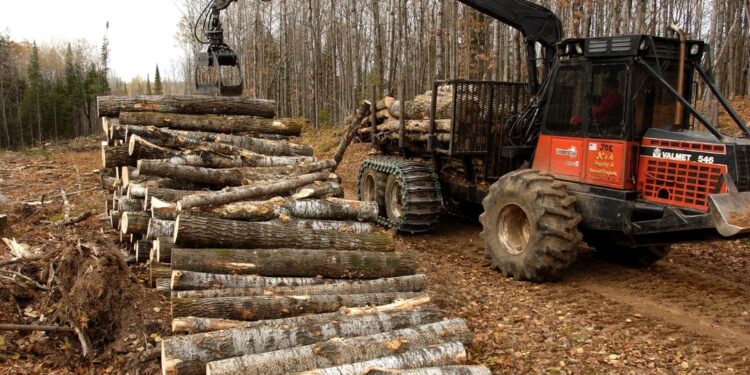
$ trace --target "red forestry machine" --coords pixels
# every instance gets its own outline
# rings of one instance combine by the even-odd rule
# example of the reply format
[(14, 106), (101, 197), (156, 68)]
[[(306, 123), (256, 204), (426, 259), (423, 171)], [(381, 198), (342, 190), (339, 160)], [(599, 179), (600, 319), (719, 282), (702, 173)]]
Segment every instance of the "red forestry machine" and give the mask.
[[(459, 0), (465, 4), (519, 30), (527, 40), (528, 84), (485, 81), (441, 81), (433, 83), (432, 111), (426, 145), (409, 144), (403, 122), (396, 138), (376, 145), (384, 156), (364, 160), (359, 173), (358, 196), (365, 200), (376, 200), (382, 205), (381, 223), (401, 232), (414, 233), (432, 230), (443, 208), (453, 211), (481, 202), (482, 235), (494, 267), (513, 278), (540, 281), (557, 277), (574, 261), (581, 241), (637, 264), (649, 265), (666, 255), (670, 245), (679, 242), (740, 237), (750, 232), (750, 145), (748, 128), (719, 92), (710, 75), (702, 65), (708, 47), (703, 41), (688, 40), (678, 26), (672, 26), (677, 38), (636, 35), (562, 40), (561, 22), (550, 10), (523, 0)], [(739, 138), (725, 136), (692, 105), (694, 81), (700, 77), (742, 132)], [(436, 138), (435, 111), (437, 93), (448, 85), (453, 99), (449, 140)], [(464, 164), (464, 169), (445, 168), (449, 165)]]

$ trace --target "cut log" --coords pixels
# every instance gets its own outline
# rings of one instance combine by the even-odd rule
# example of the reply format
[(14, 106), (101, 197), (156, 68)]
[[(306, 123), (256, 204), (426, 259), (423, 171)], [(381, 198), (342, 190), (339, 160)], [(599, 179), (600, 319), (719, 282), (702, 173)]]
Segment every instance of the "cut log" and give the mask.
[[(357, 133), (357, 130), (361, 121), (368, 116), (370, 108), (370, 103), (363, 102), (358, 110), (357, 109), (356, 115), (349, 126), (345, 135), (339, 144), (333, 158), (338, 166), (343, 159), (346, 150)], [(336, 166), (331, 170), (335, 172)], [(383, 104), (385, 107), (385, 100)]]
[(367, 279), (413, 275), (417, 267), (415, 258), (409, 254), (386, 252), (283, 249), (196, 249), (172, 248), (172, 263), (173, 269), (209, 273), (271, 276), (282, 277), (320, 277), (338, 279)]
[(156, 289), (160, 294), (168, 296), (170, 292), (169, 285), (171, 280), (167, 279), (157, 279), (156, 282)]
[[(429, 133), (430, 125), (430, 120), (405, 120), (405, 128), (406, 132), (415, 133)], [(396, 120), (390, 120), (392, 121), (387, 121), (383, 124), (377, 126), (377, 130), (381, 132), (396, 132), (400, 131), (400, 121)], [(436, 132), (444, 132), (446, 133), (451, 131), (451, 120), (436, 120)], [(363, 128), (357, 130), (358, 134), (369, 134), (371, 131), (371, 127)]]
[(304, 247), (310, 249), (358, 250), (364, 252), (385, 252), (394, 250), (392, 238), (380, 233), (373, 233), (359, 234), (307, 230), (282, 226), (270, 226), (253, 222), (236, 221), (207, 217), (181, 215), (176, 219), (175, 232), (175, 243), (180, 246), (202, 247), (208, 246), (230, 248), (241, 248), (245, 247), (262, 248)]
[(288, 287), (316, 285), (339, 283), (345, 282), (342, 280), (333, 280), (314, 277), (308, 278), (280, 277), (266, 277), (254, 275), (229, 275), (221, 274), (203, 273), (180, 270), (175, 270), (172, 274), (172, 284), (171, 288), (176, 291), (199, 290), (234, 288), (255, 288)]
[(275, 119), (265, 119), (248, 116), (198, 115), (185, 115), (170, 113), (146, 112), (121, 112), (120, 117), (120, 123), (128, 125), (143, 125), (169, 128), (178, 130), (199, 131), (230, 134), (235, 133), (271, 134), (291, 136), (299, 136), (304, 125), (308, 124), (309, 120), (293, 118)]
[(391, 369), (372, 369), (361, 374), (363, 375), (491, 375), (490, 371), (487, 367), (481, 366), (445, 366), (443, 367), (429, 367), (403, 370)]
[(149, 276), (150, 282), (152, 287), (156, 287), (157, 280), (162, 279), (169, 279), (171, 275), (172, 271), (170, 264), (160, 263), (151, 263), (149, 269)]
[(242, 168), (234, 168), (220, 169), (175, 165), (163, 160), (139, 160), (138, 165), (138, 171), (142, 175), (165, 177), (175, 180), (217, 186), (238, 186), (274, 180), (281, 180), (328, 169), (335, 166), (335, 162), (331, 160), (309, 163), (302, 163), (294, 167)]
[(116, 187), (120, 184), (120, 182), (117, 178), (108, 176), (102, 175), (101, 179), (101, 183), (102, 189), (110, 193), (114, 192)]
[(200, 214), (221, 218), (235, 220), (258, 221), (269, 220), (280, 217), (282, 215), (298, 218), (328, 220), (343, 220), (376, 221), (378, 216), (378, 205), (374, 202), (366, 202), (331, 198), (323, 200), (310, 200), (286, 199), (277, 197), (267, 201), (253, 202), (239, 202), (211, 208), (195, 210), (190, 212), (200, 212)]
[(143, 211), (144, 209), (144, 199), (133, 199), (121, 198), (118, 202), (118, 210), (121, 212), (134, 211), (132, 212)]
[[(396, 101), (396, 99), (390, 96), (387, 96), (382, 99), (376, 102), (376, 109), (377, 111), (381, 111), (390, 108)], [(368, 110), (369, 108), (369, 102), (368, 104)]]
[(112, 210), (111, 212), (110, 210), (110, 224), (112, 228), (112, 229), (120, 231), (120, 224), (121, 214), (120, 212), (116, 210)]
[(436, 366), (459, 365), (467, 362), (467, 356), (464, 345), (459, 342), (455, 342), (427, 347), (377, 359), (322, 369), (317, 369), (298, 373), (295, 375), (360, 375), (372, 369), (380, 368), (397, 369), (410, 369), (421, 368), (429, 366)]
[(152, 241), (142, 240), (144, 241), (137, 241), (134, 246), (135, 250), (135, 254), (136, 262), (141, 263), (146, 263), (150, 260), (150, 256), (152, 248)]
[(124, 212), (122, 213), (120, 222), (121, 232), (126, 235), (137, 234), (145, 234), (148, 229), (148, 225), (151, 218), (147, 212), (140, 211), (136, 212)]
[(372, 307), (346, 308), (336, 312), (319, 314), (306, 315), (288, 318), (258, 321), (247, 321), (191, 317), (182, 317), (174, 318), (172, 322), (172, 330), (176, 333), (196, 333), (230, 329), (241, 328), (273, 327), (278, 328), (289, 327), (293, 325), (313, 325), (353, 316), (384, 313), (414, 311), (428, 304), (430, 300), (428, 296), (424, 294), (423, 298), (401, 301), (392, 304)]
[(148, 112), (190, 114), (200, 115), (205, 114), (234, 115), (244, 115), (271, 118), (275, 116), (275, 102), (270, 100), (258, 99), (246, 96), (223, 97), (219, 96), (209, 96), (191, 95), (187, 96), (103, 96), (97, 97), (98, 117), (116, 117), (122, 112)]
[(247, 167), (251, 166), (247, 164), (238, 156), (229, 156), (212, 153), (202, 153), (197, 155), (191, 154), (175, 156), (170, 159), (161, 159), (170, 164), (178, 166), (189, 166), (209, 168), (234, 168)]
[(329, 172), (320, 172), (303, 175), (263, 186), (232, 187), (226, 188), (221, 191), (203, 195), (192, 195), (181, 199), (178, 203), (178, 211), (184, 210), (194, 207), (206, 206), (226, 204), (244, 200), (250, 200), (268, 196), (272, 196), (285, 193), (291, 190), (313, 183), (318, 180), (326, 180), (331, 177)]
[(172, 237), (174, 234), (175, 225), (175, 221), (152, 218), (149, 223), (146, 235), (146, 239), (151, 240), (155, 240), (160, 237)]
[(147, 194), (148, 188), (144, 184), (140, 184), (130, 183), (127, 189), (127, 197), (130, 199), (136, 199), (145, 200)]
[[(428, 135), (419, 133), (406, 133), (404, 138), (412, 142), (428, 142)], [(445, 133), (435, 134), (435, 139), (439, 142), (450, 142), (451, 138), (451, 134)], [(391, 140), (399, 140), (399, 133), (388, 133), (385, 138)]]
[(172, 317), (179, 317), (189, 316), (241, 320), (262, 320), (338, 311), (341, 307), (374, 306), (391, 303), (397, 300), (414, 298), (418, 297), (420, 293), (376, 293), (374, 294), (331, 295), (276, 296), (227, 297), (209, 298), (171, 298)]
[(161, 188), (148, 188), (144, 199), (151, 201), (151, 205), (153, 208), (153, 197), (163, 202), (170, 203), (177, 202), (182, 198), (188, 196), (198, 194), (204, 194), (208, 191), (186, 190), (171, 189)]
[(181, 155), (180, 152), (175, 150), (157, 145), (139, 136), (135, 135), (130, 137), (128, 145), (128, 153), (137, 160), (150, 159), (165, 159)]
[(128, 151), (128, 146), (108, 146), (106, 142), (102, 142), (101, 152), (102, 156), (102, 164), (103, 168), (108, 168), (126, 166), (135, 166), (137, 159), (131, 157)]
[(331, 231), (343, 233), (362, 234), (371, 233), (375, 232), (375, 225), (372, 223), (353, 221), (321, 220), (297, 219), (288, 219), (286, 220), (279, 219), (260, 223), (272, 225), (284, 226), (303, 230), (322, 231)]
[(248, 136), (240, 136), (216, 133), (192, 131), (183, 131), (166, 129), (162, 128), (161, 132), (185, 137), (205, 142), (211, 142), (222, 143), (252, 151), (261, 154), (272, 156), (313, 156), (313, 150), (311, 146), (307, 145), (297, 144), (286, 141), (260, 139)]
[(253, 287), (222, 289), (214, 289), (195, 291), (182, 291), (175, 294), (176, 298), (204, 298), (227, 297), (236, 297), (266, 295), (334, 295), (403, 292), (421, 292), (427, 288), (427, 279), (424, 274), (409, 276), (357, 281), (305, 286), (282, 286), (261, 288)]
[(177, 206), (171, 203), (163, 201), (155, 197), (150, 197), (151, 207), (151, 211), (152, 217), (164, 220), (174, 220), (178, 217), (177, 210)]
[[(422, 120), (430, 118), (432, 99), (432, 95), (423, 94), (417, 96), (414, 100), (406, 101), (405, 105), (400, 101), (394, 102), (389, 109), (391, 115), (395, 118), (401, 118), (405, 114), (405, 119), (412, 120)], [(448, 93), (441, 93), (437, 95), (435, 119), (448, 119), (452, 118), (453, 100), (453, 95)]]
[(344, 191), (342, 186), (338, 182), (332, 181), (316, 181), (315, 183), (309, 184), (301, 187), (295, 190), (292, 196), (293, 199), (301, 200), (304, 199), (311, 199), (340, 198), (344, 198)]
[(331, 320), (318, 322), (291, 322), (284, 326), (272, 324), (246, 329), (238, 329), (166, 338), (162, 344), (162, 371), (166, 374), (204, 374), (207, 362), (251, 354), (255, 354), (309, 345), (334, 338), (347, 338), (382, 333), (435, 322), (440, 320), (442, 314), (434, 310), (424, 311), (385, 313), (357, 316), (347, 316), (335, 315)]
[(174, 246), (174, 243), (172, 237), (158, 237), (154, 242), (153, 246), (154, 246), (156, 261), (160, 263), (171, 263), (171, 251)]
[(471, 333), (462, 319), (453, 319), (445, 321), (421, 325), (413, 328), (407, 328), (364, 336), (344, 338), (337, 338), (315, 344), (270, 352), (249, 355), (211, 362), (207, 366), (207, 373), (215, 375), (219, 374), (282, 375), (321, 368), (325, 368), (374, 359), (400, 352), (410, 351), (444, 343), (459, 342), (466, 344), (471, 341)]

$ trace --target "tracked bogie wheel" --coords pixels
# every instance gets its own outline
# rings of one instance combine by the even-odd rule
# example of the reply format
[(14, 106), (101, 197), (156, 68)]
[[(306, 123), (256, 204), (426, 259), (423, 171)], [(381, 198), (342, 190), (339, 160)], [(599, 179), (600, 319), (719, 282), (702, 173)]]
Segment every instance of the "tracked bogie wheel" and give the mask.
[(637, 247), (630, 247), (609, 243), (603, 240), (599, 239), (592, 241), (587, 241), (589, 245), (594, 247), (597, 251), (597, 255), (604, 260), (634, 268), (644, 268), (649, 267), (668, 255), (671, 250), (670, 245), (656, 245)]
[(381, 207), (378, 223), (403, 233), (420, 233), (432, 230), (440, 217), (442, 199), (437, 175), (431, 165), (427, 163), (393, 158), (374, 158), (364, 161), (360, 169), (357, 188), (357, 197), (362, 200), (376, 200)]
[(575, 210), (575, 197), (566, 192), (565, 185), (549, 175), (533, 170), (527, 169), (510, 173), (502, 177), (490, 187), (489, 193), (483, 202), (484, 212), (480, 217), (483, 228), (481, 235), (486, 244), (488, 254), (491, 258), (493, 267), (498, 269), (505, 275), (516, 279), (539, 282), (557, 279), (565, 269), (569, 267), (576, 258), (582, 235), (578, 229), (581, 217)]

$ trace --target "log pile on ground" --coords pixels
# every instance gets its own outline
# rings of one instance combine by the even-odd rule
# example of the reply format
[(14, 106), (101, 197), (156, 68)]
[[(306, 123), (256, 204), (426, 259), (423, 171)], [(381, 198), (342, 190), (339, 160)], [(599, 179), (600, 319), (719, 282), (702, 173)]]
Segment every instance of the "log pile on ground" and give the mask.
[[(401, 127), (401, 118), (403, 117), (405, 139), (411, 143), (427, 143), (427, 135), (430, 130), (430, 118), (433, 92), (429, 91), (420, 95), (411, 100), (403, 102), (387, 96), (379, 100), (374, 107), (375, 115), (370, 104), (366, 114), (360, 121), (356, 132), (360, 141), (371, 142), (374, 133), (376, 142), (383, 144), (398, 141)], [(453, 107), (453, 94), (451, 86), (441, 86), (438, 90), (435, 104), (435, 123), (436, 141), (440, 143), (450, 142), (451, 122)]]
[(466, 360), (465, 345), (471, 341), (471, 333), (461, 319), (444, 320), (442, 314), (428, 303), (426, 275), (418, 274), (415, 256), (396, 251), (391, 237), (374, 229), (379, 209), (375, 203), (346, 200), (334, 170), (336, 161), (315, 159), (309, 146), (294, 143), (290, 137), (299, 135), (301, 120), (274, 119), (267, 102), (246, 98), (212, 98), (205, 103), (194, 97), (167, 97), (125, 98), (99, 97), (100, 115), (107, 116), (107, 141), (102, 144), (103, 186), (113, 194), (107, 206), (112, 225), (132, 254), (132, 261), (148, 263), (151, 285), (171, 297), (173, 335), (162, 342), (162, 369), (164, 374), (279, 374), (302, 373), (360, 374), (366, 371), (451, 374), (455, 373), (484, 374), (486, 369), (462, 366)]

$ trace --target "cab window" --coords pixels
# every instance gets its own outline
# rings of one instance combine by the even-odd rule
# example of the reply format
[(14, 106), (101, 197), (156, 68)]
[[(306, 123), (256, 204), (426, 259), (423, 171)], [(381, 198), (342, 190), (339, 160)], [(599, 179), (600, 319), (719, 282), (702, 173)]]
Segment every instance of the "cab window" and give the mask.
[(627, 78), (627, 70), (625, 65), (621, 64), (593, 66), (592, 73), (590, 104), (590, 119), (588, 133), (590, 137), (613, 138), (622, 139), (626, 134), (625, 101)]
[(585, 69), (581, 66), (568, 66), (559, 68), (555, 82), (546, 119), (546, 129), (551, 132), (557, 133), (574, 134), (579, 133), (585, 125), (585, 94), (586, 88)]

